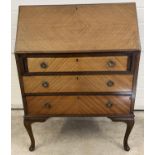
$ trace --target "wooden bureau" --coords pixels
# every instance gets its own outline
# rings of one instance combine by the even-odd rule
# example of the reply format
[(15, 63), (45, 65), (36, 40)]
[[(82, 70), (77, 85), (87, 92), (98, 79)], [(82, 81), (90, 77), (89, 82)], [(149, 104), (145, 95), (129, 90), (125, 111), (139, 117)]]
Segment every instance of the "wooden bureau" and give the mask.
[(35, 122), (43, 122), (50, 117), (59, 116), (78, 116), (82, 117), (87, 116), (102, 116), (110, 118), (113, 121), (121, 121), (126, 123), (127, 127), (124, 138), (124, 149), (129, 152), (128, 138), (134, 124), (134, 104), (135, 100), (137, 76), (140, 54), (140, 45), (137, 21), (136, 8), (134, 3), (122, 3), (117, 4), (104, 4), (82, 5), (39, 6), (19, 6), (18, 28), (17, 32), (15, 53), (24, 108), (24, 125), (31, 139), (30, 151), (35, 150), (35, 142), (32, 131), (31, 124)]

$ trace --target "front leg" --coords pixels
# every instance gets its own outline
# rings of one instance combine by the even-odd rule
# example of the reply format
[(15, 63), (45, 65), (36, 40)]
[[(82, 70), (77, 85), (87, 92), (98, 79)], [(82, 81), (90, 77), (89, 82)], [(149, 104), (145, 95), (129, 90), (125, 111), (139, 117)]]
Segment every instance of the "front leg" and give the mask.
[(33, 121), (28, 120), (24, 119), (24, 125), (27, 131), (31, 141), (31, 144), (29, 148), (29, 151), (34, 151), (35, 147), (35, 140), (33, 135), (32, 126), (31, 126), (33, 122)]
[(134, 118), (133, 120), (129, 120), (125, 121), (127, 125), (126, 132), (124, 138), (124, 148), (127, 152), (128, 150), (129, 152), (130, 148), (128, 144), (128, 138), (134, 125), (134, 121), (135, 123)]
[(127, 126), (125, 134), (123, 143), (124, 147), (124, 150), (129, 151), (130, 149), (130, 148), (128, 144), (128, 139), (132, 129), (134, 125), (134, 121), (135, 123), (134, 118), (134, 114), (133, 116), (127, 117), (121, 117), (123, 118), (119, 117), (109, 117), (112, 121), (117, 122), (123, 122), (127, 124)]
[(27, 131), (31, 141), (31, 144), (29, 148), (29, 151), (34, 151), (35, 149), (35, 140), (33, 134), (32, 127), (32, 123), (38, 122), (42, 122), (46, 121), (49, 117), (26, 117), (25, 115), (24, 120), (24, 125)]

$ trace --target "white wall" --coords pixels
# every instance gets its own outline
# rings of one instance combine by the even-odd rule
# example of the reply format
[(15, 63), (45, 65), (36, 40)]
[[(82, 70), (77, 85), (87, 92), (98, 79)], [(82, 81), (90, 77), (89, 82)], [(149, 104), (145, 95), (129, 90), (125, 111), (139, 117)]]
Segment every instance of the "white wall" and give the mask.
[(21, 108), (22, 106), (22, 101), (21, 96), (18, 79), (17, 76), (17, 72), (14, 55), (14, 49), (16, 33), (17, 24), (18, 10), (18, 6), (21, 5), (40, 5), (47, 4), (45, 5), (51, 4), (49, 5), (56, 4), (74, 4), (93, 3), (107, 3), (128, 2), (136, 2), (137, 6), (138, 20), (140, 35), (142, 49), (142, 53), (140, 63), (140, 67), (139, 71), (138, 80), (137, 94), (136, 98), (135, 109), (143, 109), (144, 107), (144, 103), (143, 99), (144, 93), (144, 73), (143, 69), (144, 61), (144, 56), (143, 52), (144, 46), (144, 14), (144, 4), (143, 0), (73, 0), (33, 0), (29, 1), (25, 0), (12, 0), (12, 8), (11, 12), (12, 16), (11, 29), (12, 30), (11, 35), (12, 43), (11, 47), (12, 57), (12, 108)]

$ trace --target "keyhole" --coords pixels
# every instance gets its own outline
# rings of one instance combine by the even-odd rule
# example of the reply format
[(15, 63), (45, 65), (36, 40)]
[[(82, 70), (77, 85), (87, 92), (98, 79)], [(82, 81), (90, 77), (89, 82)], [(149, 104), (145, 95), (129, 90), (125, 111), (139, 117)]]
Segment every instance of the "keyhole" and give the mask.
[(78, 62), (79, 61), (77, 57), (76, 62)]
[(77, 81), (79, 79), (77, 76)]

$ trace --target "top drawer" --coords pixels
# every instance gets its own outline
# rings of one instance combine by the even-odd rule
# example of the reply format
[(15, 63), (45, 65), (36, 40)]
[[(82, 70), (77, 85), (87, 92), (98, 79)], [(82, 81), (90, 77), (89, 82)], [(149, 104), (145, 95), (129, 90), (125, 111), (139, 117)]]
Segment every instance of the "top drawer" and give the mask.
[(128, 67), (128, 56), (102, 56), (100, 57), (77, 57), (59, 58), (52, 58), (54, 57), (49, 58), (45, 57), (39, 58), (27, 58), (28, 72), (66, 72), (93, 71), (127, 71)]

